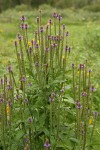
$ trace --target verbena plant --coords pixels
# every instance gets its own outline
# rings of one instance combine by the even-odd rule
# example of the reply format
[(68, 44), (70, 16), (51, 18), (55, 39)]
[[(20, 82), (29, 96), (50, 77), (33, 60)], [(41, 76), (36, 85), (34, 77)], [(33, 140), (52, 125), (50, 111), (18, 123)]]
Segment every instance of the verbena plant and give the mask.
[(78, 67), (74, 64), (70, 65), (68, 61), (70, 56), (71, 50), (68, 43), (69, 32), (65, 30), (65, 25), (61, 25), (62, 16), (54, 12), (52, 16), (54, 19), (49, 19), (47, 25), (43, 28), (42, 23), (41, 10), (39, 13), (39, 17), (36, 18), (36, 24), (37, 28), (35, 32), (33, 33), (34, 37), (30, 42), (29, 38), (28, 25), (27, 25), (25, 16), (21, 16), (21, 32), (17, 36), (17, 40), (15, 41), (15, 45), (18, 67), (19, 71), (15, 73), (18, 74), (18, 81), (14, 76), (14, 72), (10, 63), (9, 62), (8, 69), (8, 74), (1, 78), (0, 91), (0, 108), (1, 114), (0, 125), (1, 149), (8, 150), (17, 150), (21, 149), (26, 150), (44, 150), (42, 149), (50, 150), (84, 150), (91, 146), (96, 120), (98, 113), (93, 109), (94, 104), (93, 103), (92, 95), (95, 90), (94, 86), (91, 80), (91, 70), (88, 70), (87, 59), (82, 65), (81, 63)]

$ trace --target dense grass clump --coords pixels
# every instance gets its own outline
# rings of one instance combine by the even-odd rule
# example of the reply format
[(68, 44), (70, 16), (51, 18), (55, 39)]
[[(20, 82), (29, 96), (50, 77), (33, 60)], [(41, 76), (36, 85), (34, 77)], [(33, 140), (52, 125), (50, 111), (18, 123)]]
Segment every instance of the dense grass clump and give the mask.
[(89, 29), (86, 36), (87, 36), (87, 39), (85, 39), (86, 48), (87, 47), (91, 49), (95, 52), (97, 51), (100, 55), (100, 41), (99, 43), (100, 39), (100, 32), (99, 34), (100, 28), (98, 27), (96, 28), (94, 28), (91, 33), (90, 29), (91, 31), (91, 28)]

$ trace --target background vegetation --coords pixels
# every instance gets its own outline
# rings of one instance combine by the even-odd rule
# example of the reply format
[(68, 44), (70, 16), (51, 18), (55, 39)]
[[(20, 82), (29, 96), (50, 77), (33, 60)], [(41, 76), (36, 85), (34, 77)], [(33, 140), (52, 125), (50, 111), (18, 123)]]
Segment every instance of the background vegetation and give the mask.
[[(17, 5), (25, 4), (26, 5), (33, 7), (37, 7), (38, 9), (39, 5), (44, 4), (48, 4), (54, 7), (59, 8), (67, 8), (71, 7), (76, 8), (81, 8), (87, 6), (86, 9), (92, 10), (91, 9), (94, 11), (96, 11), (100, 10), (100, 1), (98, 0), (69, 0), (71, 1), (67, 0), (13, 0), (15, 1), (11, 0), (0, 0), (0, 11), (2, 11), (8, 8), (12, 8), (16, 6)], [(91, 6), (88, 6), (89, 5)]]

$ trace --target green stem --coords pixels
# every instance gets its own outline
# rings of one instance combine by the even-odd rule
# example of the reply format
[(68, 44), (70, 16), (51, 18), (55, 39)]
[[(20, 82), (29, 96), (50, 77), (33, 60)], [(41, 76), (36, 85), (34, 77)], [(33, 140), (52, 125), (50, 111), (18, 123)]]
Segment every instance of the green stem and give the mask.
[(80, 102), (80, 98), (81, 86), (80, 84), (81, 80), (81, 69), (79, 69), (79, 100)]
[(55, 37), (56, 35), (56, 18), (54, 18), (54, 27)]
[(52, 124), (53, 126), (52, 122), (53, 124), (52, 119), (52, 102), (50, 102), (50, 136), (52, 133)]
[(20, 40), (19, 42), (20, 47), (21, 59), (21, 65), (20, 63), (24, 76), (25, 74), (25, 65), (23, 52), (22, 48), (22, 44)]
[(91, 134), (90, 141), (91, 143), (93, 135), (95, 127), (96, 120), (94, 118), (94, 122)]
[(64, 38), (64, 29), (63, 31), (63, 35), (62, 39), (63, 39), (61, 43), (61, 47), (60, 58), (60, 68), (62, 65), (62, 60), (63, 54), (63, 50)]
[(74, 67), (72, 68), (73, 74), (73, 89), (74, 101), (74, 103), (76, 99), (75, 90), (75, 68)]

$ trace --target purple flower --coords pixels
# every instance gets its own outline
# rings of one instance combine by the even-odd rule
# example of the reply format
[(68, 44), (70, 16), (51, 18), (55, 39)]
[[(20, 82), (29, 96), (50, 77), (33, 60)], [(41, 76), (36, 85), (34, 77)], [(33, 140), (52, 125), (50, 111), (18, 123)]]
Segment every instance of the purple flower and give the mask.
[(59, 40), (59, 36), (56, 36), (56, 40), (58, 41)]
[(8, 106), (12, 106), (12, 102), (9, 98), (8, 102)]
[(62, 17), (61, 15), (58, 15), (57, 18), (59, 21), (63, 18)]
[(63, 38), (61, 35), (59, 39), (62, 40)]
[(81, 106), (83, 105), (80, 104), (76, 105), (77, 110), (78, 109), (81, 109), (83, 107)]
[(51, 38), (50, 34), (49, 36), (48, 34), (48, 40), (52, 39)]
[(68, 51), (68, 46), (66, 44), (65, 51)]
[(22, 39), (22, 37), (19, 33), (18, 35), (18, 40), (21, 41)]
[(16, 97), (16, 99), (20, 99), (20, 95), (17, 94)]
[(24, 24), (21, 24), (20, 26), (23, 30), (24, 28)]
[(56, 41), (60, 40), (59, 39), (59, 36), (55, 36), (54, 39)]
[(80, 110), (82, 107), (81, 103), (79, 102), (81, 101), (77, 101), (75, 102), (76, 108)]
[(55, 36), (52, 36), (52, 40), (55, 40)]
[(96, 90), (97, 89), (93, 86), (95, 85), (91, 85), (90, 90), (91, 92), (95, 92)]
[(27, 29), (28, 28), (27, 24), (23, 24), (25, 23), (21, 24), (20, 28), (21, 27), (23, 29)]
[(54, 91), (53, 93), (52, 91), (51, 96), (54, 96), (55, 98), (56, 95)]
[(26, 97), (24, 100), (24, 103), (28, 104), (26, 103), (28, 103), (28, 99)]
[(8, 71), (11, 72), (12, 72), (12, 67), (10, 63), (8, 66)]
[(22, 20), (23, 22), (27, 19), (26, 18), (23, 14), (22, 17), (19, 19)]
[(72, 68), (76, 67), (74, 66), (76, 65), (72, 64)]
[(51, 19), (47, 21), (49, 22), (47, 23), (50, 23), (51, 25), (52, 21)]
[(36, 41), (32, 40), (31, 41), (32, 45), (36, 45)]
[(36, 19), (37, 23), (39, 23), (40, 18), (38, 16)]
[(98, 116), (98, 112), (96, 111), (94, 112), (93, 113), (94, 117), (97, 117)]
[(4, 81), (1, 77), (1, 85), (5, 84), (4, 83)]
[(90, 68), (88, 72), (91, 73), (92, 71)]
[(44, 31), (43, 27), (40, 27), (40, 32), (42, 33)]
[(57, 45), (58, 44), (54, 43), (53, 42), (52, 47), (56, 48), (54, 47), (57, 47)]
[(18, 44), (16, 40), (14, 43), (16, 48)]
[(87, 96), (87, 93), (86, 92), (82, 92), (82, 96), (85, 97)]
[(32, 117), (29, 117), (28, 119), (28, 123), (32, 123), (33, 120)]
[(25, 28), (27, 31), (28, 26), (29, 25), (25, 24)]
[(49, 99), (50, 102), (54, 102), (54, 97), (52, 96), (50, 96)]
[(70, 54), (71, 48), (66, 45), (65, 50), (66, 52), (67, 50)]
[(29, 86), (31, 87), (32, 86), (32, 82), (29, 82), (28, 85)]
[(21, 79), (22, 82), (25, 82), (26, 81), (26, 77), (23, 76)]
[(0, 103), (3, 103), (4, 101), (4, 99), (2, 98), (0, 98)]
[(54, 12), (52, 15), (55, 19), (58, 15), (58, 14)]
[(54, 99), (56, 95), (54, 92), (52, 92), (49, 98), (50, 103), (51, 102), (54, 102)]
[(69, 34), (69, 33), (67, 30), (66, 35), (67, 38)]
[(47, 138), (44, 144), (44, 147), (49, 150), (50, 146), (52, 145), (50, 144), (48, 139)]
[(85, 65), (84, 67), (84, 64), (80, 64), (79, 68), (82, 69), (84, 69)]
[(64, 88), (63, 88), (59, 91), (62, 93), (64, 93)]
[(12, 88), (11, 84), (10, 86), (9, 84), (7, 87), (8, 90), (11, 90)]
[(65, 31), (65, 24), (63, 24), (62, 27)]
[(24, 141), (25, 143), (29, 143), (29, 139), (27, 138), (25, 138)]
[[(52, 36), (52, 40), (54, 41), (58, 41), (59, 40), (59, 36)], [(60, 41), (62, 38), (63, 37), (60, 37)]]
[(35, 67), (39, 67), (39, 63), (37, 61), (35, 64)]

